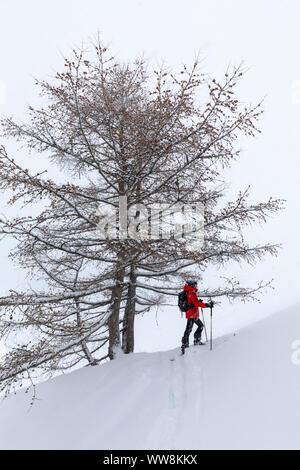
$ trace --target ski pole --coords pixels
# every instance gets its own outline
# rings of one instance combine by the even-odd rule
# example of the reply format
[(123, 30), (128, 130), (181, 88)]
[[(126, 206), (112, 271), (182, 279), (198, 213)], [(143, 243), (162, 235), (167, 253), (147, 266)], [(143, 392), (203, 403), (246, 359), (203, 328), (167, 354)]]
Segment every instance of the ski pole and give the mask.
[(210, 349), (212, 352), (212, 304), (210, 307)]
[(204, 328), (206, 340), (207, 343), (208, 341), (207, 331), (206, 327), (204, 314), (202, 306), (201, 308), (202, 316)]

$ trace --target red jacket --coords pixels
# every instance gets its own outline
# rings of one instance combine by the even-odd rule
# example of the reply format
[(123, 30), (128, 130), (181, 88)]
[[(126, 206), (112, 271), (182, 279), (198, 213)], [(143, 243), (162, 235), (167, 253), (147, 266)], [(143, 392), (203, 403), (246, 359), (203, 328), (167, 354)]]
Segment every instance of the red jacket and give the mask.
[(206, 304), (202, 302), (200, 302), (197, 296), (197, 289), (196, 287), (192, 287), (186, 284), (184, 287), (184, 291), (188, 291), (188, 303), (191, 304), (191, 302), (194, 306), (194, 308), (189, 309), (186, 313), (186, 317), (187, 319), (194, 318), (198, 318), (199, 316), (199, 307), (205, 308)]

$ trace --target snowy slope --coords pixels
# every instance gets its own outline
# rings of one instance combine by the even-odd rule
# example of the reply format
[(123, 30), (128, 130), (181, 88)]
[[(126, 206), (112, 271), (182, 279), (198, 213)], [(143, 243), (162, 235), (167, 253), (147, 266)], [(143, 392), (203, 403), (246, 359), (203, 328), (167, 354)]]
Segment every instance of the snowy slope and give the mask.
[(216, 339), (214, 352), (210, 352), (208, 346), (190, 348), (182, 358), (179, 354), (179, 349), (165, 352), (133, 354), (94, 368), (88, 367), (41, 384), (37, 388), (38, 398), (33, 407), (29, 408), (30, 396), (22, 391), (0, 403), (0, 449), (228, 449), (300, 449), (300, 365), (294, 365), (291, 360), (293, 342), (300, 339), (300, 307), (297, 306), (272, 316), (233, 335)]

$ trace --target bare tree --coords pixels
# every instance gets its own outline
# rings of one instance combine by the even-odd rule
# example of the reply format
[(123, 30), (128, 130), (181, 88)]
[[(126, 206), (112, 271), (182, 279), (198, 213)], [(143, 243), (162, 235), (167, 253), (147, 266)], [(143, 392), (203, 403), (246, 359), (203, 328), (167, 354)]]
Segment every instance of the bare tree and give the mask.
[[(85, 363), (93, 365), (107, 357), (114, 358), (120, 346), (126, 354), (134, 350), (134, 316), (164, 302), (165, 295), (177, 295), (179, 280), (191, 272), (203, 273), (209, 263), (221, 266), (230, 261), (256, 263), (265, 253), (276, 254), (278, 246), (273, 244), (251, 246), (244, 241), (242, 228), (257, 222), (265, 222), (269, 214), (279, 210), (283, 202), (271, 199), (264, 203), (248, 203), (249, 189), (240, 192), (236, 201), (224, 203), (225, 188), (221, 171), (239, 156), (238, 140), (241, 135), (255, 136), (258, 131), (257, 122), (261, 113), (261, 104), (247, 107), (236, 99), (235, 90), (243, 75), (242, 67), (227, 69), (222, 84), (199, 72), (197, 60), (190, 69), (184, 67), (177, 75), (162, 68), (150, 74), (143, 59), (130, 64), (119, 63), (99, 41), (88, 50), (74, 50), (72, 58), (65, 60), (65, 70), (49, 81), (36, 81), (47, 104), (39, 108), (29, 107), (30, 121), (21, 125), (10, 118), (2, 120), (3, 135), (25, 142), (29, 149), (47, 156), (66, 177), (64, 184), (46, 178), (46, 171), (36, 174), (15, 161), (2, 147), (0, 151), (0, 188), (13, 190), (10, 204), (22, 203), (24, 208), (44, 204), (38, 216), (27, 215), (10, 220), (1, 219), (1, 233), (16, 238), (17, 246), (11, 256), (32, 273), (33, 278), (43, 278), (44, 289), (35, 289), (30, 292), (13, 292), (0, 300), (3, 307), (0, 323), (1, 337), (16, 333), (24, 339), (24, 331), (30, 332), (30, 339), (17, 347), (13, 345), (0, 366), (0, 379), (4, 387), (40, 369), (48, 372)], [(192, 250), (185, 238), (152, 238), (148, 230), (141, 238), (141, 210), (162, 202), (172, 211), (178, 205), (202, 203), (205, 207), (204, 246)], [(131, 219), (137, 222), (136, 236), (124, 238), (118, 228), (114, 237), (100, 239), (97, 229), (101, 219), (101, 208), (109, 207), (118, 214), (120, 197), (126, 197)], [(235, 280), (228, 280), (228, 284), (210, 290), (204, 287), (201, 294), (213, 297), (249, 298), (268, 283), (252, 287), (242, 287)]]

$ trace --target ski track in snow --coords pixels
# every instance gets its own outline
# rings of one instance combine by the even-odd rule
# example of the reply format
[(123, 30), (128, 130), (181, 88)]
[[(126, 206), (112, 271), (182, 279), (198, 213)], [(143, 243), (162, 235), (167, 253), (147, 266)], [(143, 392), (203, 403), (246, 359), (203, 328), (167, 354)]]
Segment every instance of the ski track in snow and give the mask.
[(30, 409), (29, 405), (31, 396), (22, 390), (0, 403), (0, 449), (237, 449), (300, 449), (300, 368), (291, 363), (292, 342), (300, 338), (300, 307), (296, 306), (264, 320), (233, 334), (214, 340), (214, 347), (212, 352), (208, 346), (191, 346), (182, 357), (179, 348), (168, 351), (152, 353), (140, 353), (121, 356), (115, 361), (95, 367), (87, 367), (40, 384), (36, 388), (38, 399)]

